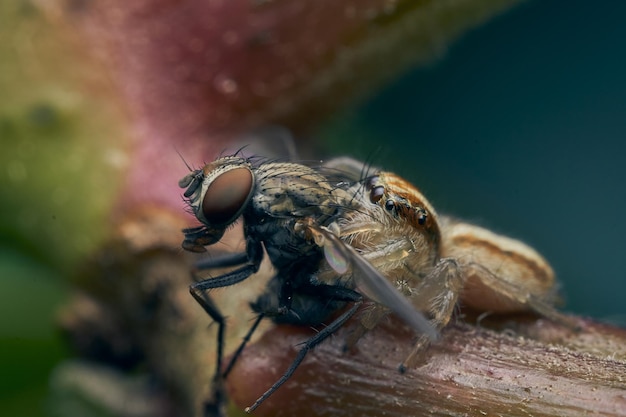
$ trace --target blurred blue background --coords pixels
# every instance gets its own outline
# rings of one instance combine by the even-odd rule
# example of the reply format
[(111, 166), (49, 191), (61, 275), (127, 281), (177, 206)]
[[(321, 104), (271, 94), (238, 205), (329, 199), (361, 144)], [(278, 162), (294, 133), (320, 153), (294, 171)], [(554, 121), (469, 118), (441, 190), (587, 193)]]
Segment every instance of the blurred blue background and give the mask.
[(626, 83), (626, 2), (529, 1), (465, 36), (430, 67), (413, 70), (357, 108), (338, 115), (321, 133), (332, 153), (342, 152), (368, 160), (408, 178), (423, 191), (438, 211), (455, 215), (527, 242), (538, 249), (553, 265), (561, 282), (567, 310), (626, 326), (626, 271), (624, 267), (626, 244)]

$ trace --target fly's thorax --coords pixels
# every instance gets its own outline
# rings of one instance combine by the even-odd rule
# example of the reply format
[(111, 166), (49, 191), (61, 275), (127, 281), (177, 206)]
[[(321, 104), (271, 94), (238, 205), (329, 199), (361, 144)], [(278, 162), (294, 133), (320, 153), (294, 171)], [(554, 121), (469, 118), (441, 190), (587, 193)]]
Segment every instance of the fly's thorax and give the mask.
[(327, 178), (310, 167), (293, 163), (269, 163), (259, 166), (256, 171), (257, 179), (257, 185), (255, 193), (252, 199), (255, 212), (277, 217), (286, 216), (290, 217), (321, 216), (329, 216), (333, 214), (341, 203), (341, 197), (344, 191), (332, 185)]

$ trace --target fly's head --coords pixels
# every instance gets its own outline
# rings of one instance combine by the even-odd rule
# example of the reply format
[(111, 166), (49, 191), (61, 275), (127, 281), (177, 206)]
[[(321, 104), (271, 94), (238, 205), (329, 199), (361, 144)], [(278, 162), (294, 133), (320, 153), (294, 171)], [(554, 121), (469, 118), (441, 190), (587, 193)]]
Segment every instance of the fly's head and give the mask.
[(255, 184), (255, 177), (250, 164), (245, 158), (237, 157), (224, 157), (191, 172), (179, 181), (179, 186), (186, 189), (183, 195), (190, 210), (202, 225), (198, 227), (184, 229), (185, 239), (182, 245), (184, 249), (195, 252), (205, 252), (204, 246), (214, 244), (220, 240), (228, 227), (234, 223), (244, 211), (251, 199)]

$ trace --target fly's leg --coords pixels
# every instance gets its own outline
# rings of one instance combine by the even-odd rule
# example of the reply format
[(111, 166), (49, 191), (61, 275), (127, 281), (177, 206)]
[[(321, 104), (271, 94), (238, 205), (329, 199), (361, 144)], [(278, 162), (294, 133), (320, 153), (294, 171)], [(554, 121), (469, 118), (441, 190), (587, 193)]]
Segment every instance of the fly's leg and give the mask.
[(204, 292), (190, 288), (190, 292), (193, 297), (204, 310), (218, 325), (217, 343), (216, 364), (216, 368), (212, 383), (211, 398), (204, 402), (204, 416), (218, 416), (225, 415), (222, 407), (226, 402), (226, 396), (220, 371), (223, 355), (225, 324), (225, 319), (217, 307), (208, 295)]
[[(213, 381), (212, 398), (205, 403), (205, 415), (219, 415), (223, 414), (222, 406), (225, 402), (225, 394), (222, 381), (221, 365), (223, 360), (224, 340), (226, 323), (223, 315), (206, 292), (211, 289), (233, 285), (246, 279), (258, 271), (262, 261), (263, 253), (261, 244), (253, 242), (248, 242), (246, 253), (234, 255), (202, 262), (197, 265), (195, 269), (207, 269), (213, 267), (231, 266), (242, 262), (238, 261), (247, 261), (248, 263), (235, 270), (214, 278), (205, 279), (192, 284), (189, 289), (191, 295), (203, 309), (218, 325), (216, 360), (216, 367)], [(231, 361), (229, 368), (233, 366)]]
[(260, 404), (268, 398), (281, 386), (290, 378), (302, 362), (309, 351), (329, 337), (354, 315), (363, 302), (363, 296), (355, 291), (341, 286), (325, 285), (313, 285), (302, 289), (304, 293), (319, 296), (322, 300), (351, 302), (355, 303), (349, 309), (314, 336), (307, 340), (299, 351), (296, 357), (284, 374), (263, 394), (258, 398), (252, 406), (248, 407), (245, 411), (249, 413), (253, 412)]
[(258, 315), (253, 324), (244, 337), (242, 341), (233, 355), (223, 373), (222, 374), (222, 379), (226, 378), (234, 366), (243, 351), (245, 347), (251, 339), (252, 336), (256, 330), (261, 321), (265, 318), (265, 314), (262, 313)]
[(217, 277), (201, 280), (191, 285), (189, 289), (192, 296), (211, 318), (218, 323), (218, 340), (217, 353), (216, 380), (221, 373), (220, 367), (223, 356), (223, 348), (225, 325), (225, 321), (223, 316), (217, 307), (204, 291), (211, 289), (234, 285), (246, 279), (258, 271), (262, 259), (263, 253), (260, 246), (256, 247), (250, 244), (247, 256), (249, 263), (235, 270)]
[(241, 254), (214, 259), (206, 261), (202, 261), (198, 264), (197, 269), (206, 269), (225, 266), (232, 266), (234, 261), (243, 260), (248, 262), (241, 267), (217, 277), (202, 280), (195, 283), (190, 286), (190, 292), (199, 292), (211, 289), (224, 287), (234, 285), (246, 279), (258, 271), (263, 257), (263, 252), (261, 244), (256, 242), (247, 244), (247, 250), (245, 256)]

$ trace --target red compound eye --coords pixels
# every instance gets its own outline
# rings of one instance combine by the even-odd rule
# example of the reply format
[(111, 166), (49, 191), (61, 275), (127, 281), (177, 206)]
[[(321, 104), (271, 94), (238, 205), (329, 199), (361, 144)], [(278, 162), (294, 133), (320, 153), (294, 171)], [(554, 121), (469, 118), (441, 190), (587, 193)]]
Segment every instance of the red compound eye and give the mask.
[(202, 201), (202, 212), (206, 220), (212, 225), (223, 225), (233, 223), (244, 209), (251, 195), (253, 186), (253, 176), (251, 172), (248, 168), (236, 168), (219, 175), (209, 186)]

